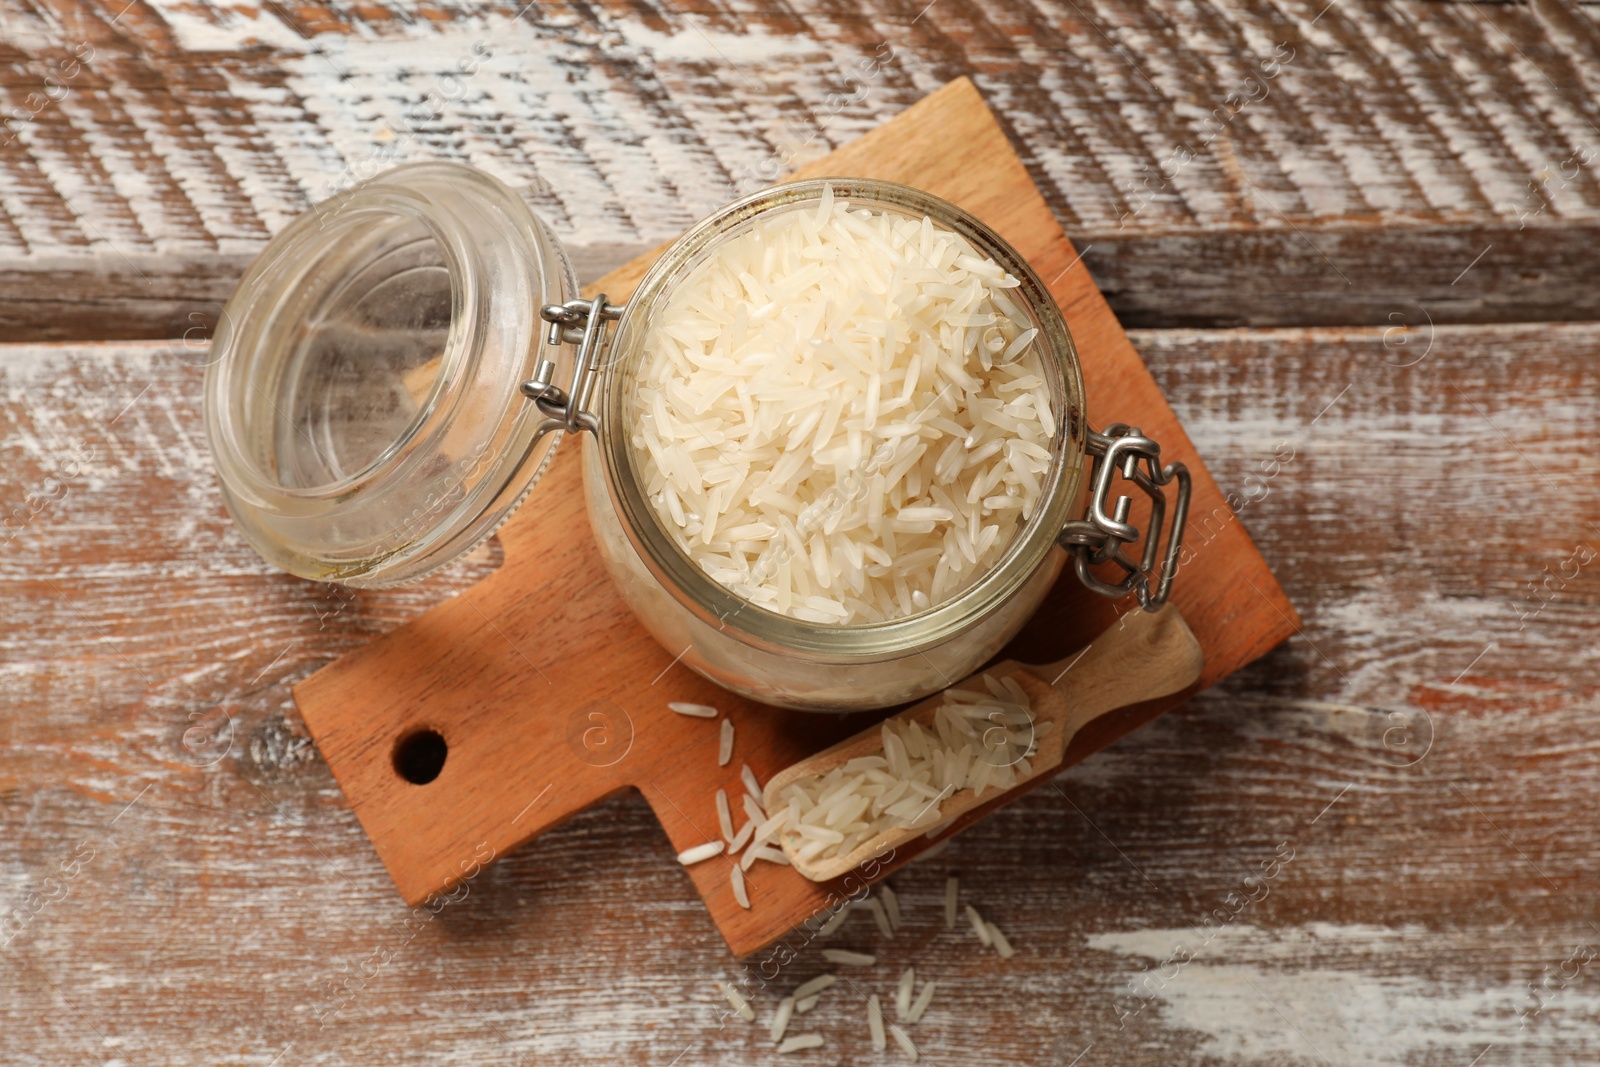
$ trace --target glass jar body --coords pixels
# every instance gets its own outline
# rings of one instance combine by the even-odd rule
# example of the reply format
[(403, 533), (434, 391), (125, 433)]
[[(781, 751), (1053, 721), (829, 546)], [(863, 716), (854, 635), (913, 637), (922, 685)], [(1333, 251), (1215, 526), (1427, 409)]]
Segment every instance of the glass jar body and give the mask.
[[(1066, 522), (1082, 513), (1087, 430), (1083, 414), (1083, 390), (1076, 350), (1052, 297), (1019, 254), (984, 225), (948, 203), (902, 186), (862, 180), (832, 179), (779, 186), (736, 202), (699, 224), (667, 249), (641, 282), (617, 325), (594, 396), (597, 430), (584, 438), (585, 489), (590, 520), (604, 563), (635, 614), (672, 656), (715, 682), (762, 702), (809, 710), (853, 710), (903, 704), (959, 682), (999, 651), (1033, 613), (1057, 577), (1067, 555), (1055, 544)], [(828, 195), (880, 211), (924, 218), (957, 233), (1023, 283), (1012, 292), (1033, 321), (1056, 426), (1051, 465), (1033, 513), (998, 563), (943, 601), (922, 612), (886, 622), (850, 625), (808, 623), (755, 606), (707, 576), (663, 529), (661, 517), (641, 490), (631, 438), (630, 396), (655, 318), (676, 284), (722, 242), (768, 211), (810, 207), (828, 188)]]
[(597, 441), (587, 435), (583, 442), (584, 488), (590, 524), (601, 558), (625, 601), (649, 633), (681, 664), (728, 689), (762, 703), (803, 710), (842, 711), (889, 707), (915, 700), (961, 681), (999, 652), (1033, 614), (1058, 577), (1067, 553), (1052, 547), (1043, 565), (1034, 569), (1010, 597), (962, 630), (934, 642), (874, 656), (843, 654), (831, 656), (806, 655), (749, 640), (721, 620), (709, 618), (684, 602), (682, 591), (670, 588), (651, 571), (628, 535), (607, 480)]

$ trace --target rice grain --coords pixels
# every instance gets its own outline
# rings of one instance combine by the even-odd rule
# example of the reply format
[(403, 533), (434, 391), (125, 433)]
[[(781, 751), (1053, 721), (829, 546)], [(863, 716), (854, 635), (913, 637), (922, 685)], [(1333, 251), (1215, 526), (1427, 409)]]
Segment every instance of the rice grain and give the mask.
[(907, 1034), (897, 1025), (891, 1024), (888, 1029), (898, 1045), (912, 1062), (916, 1062), (918, 1058), (918, 1051)]
[(883, 906), (887, 913), (887, 919), (892, 931), (898, 931), (902, 922), (901, 910), (897, 894), (886, 882), (879, 887), (883, 900)]
[(797, 1000), (803, 1000), (815, 994), (819, 994), (834, 984), (837, 980), (836, 976), (830, 973), (823, 973), (803, 983), (795, 990), (794, 995)]
[(786, 1030), (793, 1015), (796, 1001), (794, 997), (790, 996), (783, 999), (780, 1003), (769, 1031), (770, 1040), (776, 1043), (782, 1040)]
[(748, 1022), (753, 1022), (756, 1014), (748, 1001), (734, 986), (717, 981), (716, 986), (724, 995), (730, 1005), (741, 1018)]
[(926, 981), (916, 999), (910, 1007), (909, 1013), (906, 1017), (906, 1022), (914, 1024), (920, 1020), (931, 1002), (937, 984), (932, 981)]
[(686, 866), (701, 862), (724, 852), (725, 844), (721, 841), (713, 841), (690, 848), (678, 854), (677, 858), (680, 863)]
[(1003, 959), (1009, 959), (1014, 956), (1015, 950), (998, 927), (989, 922), (987, 929), (992, 944), (999, 956)]
[(973, 931), (984, 946), (992, 946), (992, 935), (988, 926), (973, 906), (968, 905), (965, 910)]
[(889, 918), (882, 903), (876, 898), (867, 898), (866, 904), (873, 915), (876, 924), (886, 938), (893, 938), (894, 931)]
[(912, 996), (915, 984), (915, 975), (914, 968), (908, 967), (903, 971), (898, 984), (896, 999), (896, 1014), (898, 1019), (905, 1020), (909, 1014), (912, 1002)]
[(815, 1033), (808, 1033), (786, 1038), (777, 1048), (778, 1054), (786, 1054), (824, 1046), (825, 1040), (821, 1034)]
[(727, 795), (725, 790), (719, 788), (716, 793), (716, 804), (720, 828), (726, 842), (731, 843), (735, 837)]

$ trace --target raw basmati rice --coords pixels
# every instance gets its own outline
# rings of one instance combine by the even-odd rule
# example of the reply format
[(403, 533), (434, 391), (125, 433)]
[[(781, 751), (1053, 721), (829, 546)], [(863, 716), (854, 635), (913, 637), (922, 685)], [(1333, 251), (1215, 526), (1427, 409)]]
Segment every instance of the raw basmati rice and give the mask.
[(831, 963), (847, 966), (863, 967), (872, 966), (876, 961), (876, 956), (871, 954), (839, 949), (822, 949), (822, 956)]
[(737, 832), (729, 845), (729, 852), (734, 853), (739, 851), (752, 837), (756, 828), (754, 820), (747, 820), (743, 827)]
[(796, 1005), (796, 1014), (805, 1014), (814, 1008), (820, 999), (820, 994), (814, 994), (806, 998), (797, 1000)]
[(894, 931), (883, 905), (877, 898), (868, 898), (865, 903), (873, 915), (876, 925), (886, 938), (894, 937)]
[(699, 718), (716, 718), (719, 713), (717, 709), (708, 705), (685, 702), (668, 702), (669, 709), (681, 715)]
[(992, 923), (987, 923), (987, 928), (991, 942), (999, 956), (1003, 959), (1010, 959), (1016, 952), (999, 928)]
[(756, 1014), (747, 999), (736, 989), (731, 985), (717, 981), (716, 986), (724, 995), (728, 1002), (739, 1016), (747, 1022), (753, 1022)]
[(915, 983), (915, 975), (914, 968), (908, 967), (903, 971), (898, 984), (896, 999), (896, 1014), (898, 1019), (905, 1020), (909, 1014), (912, 1001), (912, 995)]
[[(881, 751), (853, 758), (825, 773), (799, 779), (783, 787), (780, 797), (787, 807), (772, 817), (781, 821), (784, 845), (799, 860), (823, 860), (847, 854), (889, 830), (905, 827), (920, 829), (941, 821), (941, 804), (967, 790), (975, 801), (991, 788), (1007, 790), (1034, 774), (1029, 758), (1044, 727), (1036, 729), (1027, 693), (1011, 679), (996, 680), (984, 675), (981, 689), (947, 689), (928, 726), (899, 716), (885, 721), (880, 728)], [(886, 936), (892, 936), (892, 923), (881, 920)]]
[(830, 188), (816, 205), (769, 211), (717, 246), (668, 292), (654, 320), (627, 403), (637, 476), (663, 528), (712, 579), (761, 607), (813, 623), (879, 622), (915, 614), (947, 600), (998, 562), (1032, 514), (1047, 475), (1059, 412), (1053, 411), (1033, 320), (1006, 292), (1021, 284), (961, 236), (938, 225), (835, 200)]
[(762, 801), (762, 789), (760, 784), (753, 772), (747, 764), (741, 764), (741, 779), (750, 798), (759, 805)]
[(886, 1047), (885, 1032), (881, 1006), (878, 995), (874, 994), (869, 997), (867, 1006), (869, 1030), (873, 1049), (877, 1051), (883, 1051)]
[(836, 976), (830, 973), (825, 973), (807, 981), (797, 988), (794, 993), (797, 1000), (804, 1000), (815, 994), (819, 994), (831, 986), (837, 981)]
[(897, 894), (887, 883), (880, 885), (880, 891), (889, 926), (896, 932), (900, 928), (902, 920), (901, 910)]
[(916, 1048), (909, 1037), (900, 1026), (891, 1024), (888, 1029), (890, 1033), (905, 1054), (915, 1063), (918, 1059), (918, 1053)]
[(944, 903), (946, 930), (954, 930), (956, 926), (958, 899), (958, 878), (954, 876), (949, 876), (946, 881)]
[(742, 870), (737, 864), (730, 868), (730, 883), (736, 900), (743, 909), (751, 909), (751, 905)]
[(906, 1018), (906, 1022), (914, 1024), (920, 1020), (930, 1004), (937, 984), (932, 981), (927, 981), (923, 985)]
[(690, 848), (678, 854), (677, 858), (680, 863), (686, 866), (701, 862), (722, 853), (725, 847), (724, 842), (718, 841), (713, 841)]
[(785, 1054), (824, 1046), (825, 1038), (819, 1033), (799, 1034), (785, 1039), (777, 1048), (778, 1053)]
[(965, 910), (973, 931), (985, 947), (992, 945), (992, 935), (988, 926), (973, 906), (968, 905)]
[(851, 905), (847, 902), (840, 906), (839, 910), (825, 922), (818, 932), (824, 936), (832, 934), (842, 925), (848, 915)]
[(750, 849), (747, 855), (752, 856), (760, 860), (786, 866), (791, 866), (790, 860), (781, 850), (765, 845)]
[(783, 999), (780, 1003), (769, 1031), (769, 1038), (775, 1043), (781, 1041), (793, 1015), (796, 1001), (794, 997), (790, 996)]
[(731, 843), (735, 837), (727, 795), (725, 790), (719, 788), (716, 793), (716, 805), (720, 828), (725, 841)]
[(734, 728), (731, 720), (724, 718), (721, 722), (719, 752), (718, 760), (719, 766), (726, 766), (732, 758), (734, 739)]

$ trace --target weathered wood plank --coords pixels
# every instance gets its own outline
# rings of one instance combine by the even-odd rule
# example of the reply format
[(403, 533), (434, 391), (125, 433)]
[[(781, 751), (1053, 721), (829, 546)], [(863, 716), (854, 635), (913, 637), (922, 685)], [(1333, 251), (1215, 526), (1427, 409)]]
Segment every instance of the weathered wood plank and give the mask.
[(592, 278), (666, 239), (718, 205), (854, 138), (957, 74), (972, 75), (1119, 314), (1132, 326), (1389, 322), (1396, 294), (1426, 304), (1444, 322), (1592, 317), (1600, 217), (1597, 5), (1545, 0), (1533, 5), (1299, 0), (1153, 4), (874, 0), (864, 6), (616, 3), (609, 7), (501, 3), (456, 7), (344, 2), (313, 5), (79, 3), (59, 10), (6, 0), (0, 3), (0, 326), (10, 339), (173, 337), (210, 320), (247, 259), (290, 218), (355, 178), (408, 158), (461, 158), (539, 190), (535, 198)]
[[(1600, 1034), (1592, 963), (1560, 976), (1576, 948), (1600, 945), (1592, 899), (1600, 858), (1600, 652), (1593, 643), (1600, 559), (1535, 596), (1529, 589), (1584, 542), (1600, 549), (1596, 459), (1571, 445), (1592, 438), (1600, 409), (1600, 326), (1441, 328), (1432, 341), (1375, 330), (1157, 331), (1134, 337), (1222, 484), (1250, 500), (1241, 515), (1307, 619), (1304, 634), (1214, 692), (1123, 741), (898, 877), (911, 925), (891, 943), (854, 915), (834, 943), (884, 955), (857, 983), (882, 995), (906, 962), (941, 984), (930, 1015), (910, 1029), (927, 1062), (976, 1064), (1079, 1063), (1414, 1064), (1521, 1063), (1589, 1063)], [(231, 531), (215, 497), (198, 421), (198, 376), (166, 345), (0, 348), (0, 501), (40, 504), (0, 552), (0, 915), (29, 911), (0, 954), (0, 1046), (8, 1063), (508, 1063), (743, 1063), (770, 1053), (763, 1026), (779, 994), (825, 967), (811, 947), (758, 1000), (761, 1024), (726, 1023), (712, 980), (739, 976), (643, 803), (620, 798), (485, 871), (466, 899), (413, 926), (293, 713), (287, 684), (484, 573), (488, 558), (413, 589), (336, 595), (266, 570)], [(1004, 966), (934, 917), (945, 871), (1020, 947)], [(795, 1027), (827, 1034), (826, 1063), (869, 1058), (858, 991), (841, 985)], [(1295, 857), (1250, 897), (1281, 842)], [(1284, 441), (1295, 450), (1272, 477), (1260, 467)]]

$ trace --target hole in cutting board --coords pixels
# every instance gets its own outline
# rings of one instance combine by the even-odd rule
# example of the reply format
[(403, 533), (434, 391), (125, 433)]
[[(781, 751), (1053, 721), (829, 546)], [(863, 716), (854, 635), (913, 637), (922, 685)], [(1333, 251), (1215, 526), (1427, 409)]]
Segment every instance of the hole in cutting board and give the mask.
[(406, 781), (416, 785), (424, 785), (436, 780), (448, 757), (448, 745), (441, 733), (429, 728), (422, 728), (405, 734), (397, 741), (392, 754), (392, 764), (397, 774)]

